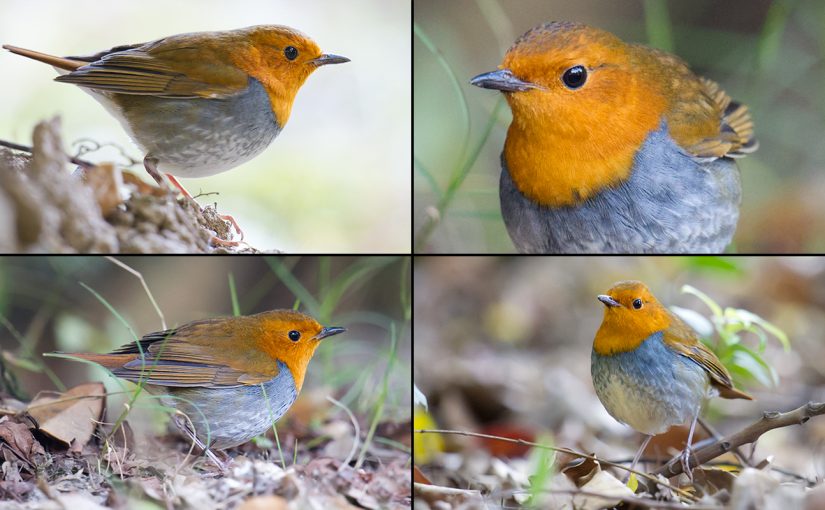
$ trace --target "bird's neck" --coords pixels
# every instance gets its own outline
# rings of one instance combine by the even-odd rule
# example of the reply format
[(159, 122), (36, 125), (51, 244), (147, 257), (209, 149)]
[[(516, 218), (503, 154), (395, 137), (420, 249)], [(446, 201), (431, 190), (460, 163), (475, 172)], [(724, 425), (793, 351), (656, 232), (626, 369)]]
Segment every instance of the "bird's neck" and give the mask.
[(278, 358), (286, 364), (290, 371), (293, 377), (297, 391), (300, 392), (302, 387), (309, 362), (314, 353), (314, 349), (304, 349), (287, 352), (283, 352), (278, 355)]
[(618, 354), (635, 350), (653, 334), (666, 330), (669, 325), (669, 320), (666, 313), (656, 315), (651, 317), (647, 316), (638, 318), (631, 316), (606, 313), (601, 325), (594, 339), (593, 349), (597, 354), (607, 356)]
[(535, 106), (540, 102), (513, 96), (508, 97), (513, 114), (513, 121), (509, 127), (503, 155), (512, 180), (521, 193), (534, 202), (547, 207), (558, 207), (578, 205), (606, 189), (619, 185), (630, 176), (636, 154), (650, 133), (659, 127), (664, 109), (663, 98), (652, 94), (646, 99), (639, 97), (641, 92), (633, 87), (622, 100), (609, 105), (605, 103), (592, 103), (583, 111), (556, 104), (545, 109)]

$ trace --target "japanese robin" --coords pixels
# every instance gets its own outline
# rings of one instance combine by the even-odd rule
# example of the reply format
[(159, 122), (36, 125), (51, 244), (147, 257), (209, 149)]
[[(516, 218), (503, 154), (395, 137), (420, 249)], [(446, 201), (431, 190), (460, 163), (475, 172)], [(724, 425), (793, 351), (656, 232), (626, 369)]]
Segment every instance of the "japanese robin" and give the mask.
[(175, 177), (207, 177), (233, 168), (260, 154), (275, 138), (287, 123), (298, 90), (312, 73), (321, 66), (349, 62), (345, 57), (322, 53), (317, 44), (303, 33), (285, 26), (261, 25), (236, 30), (180, 34), (146, 43), (118, 46), (90, 56), (62, 58), (8, 45), (2, 46), (7, 50), (54, 66), (61, 75), (55, 81), (78, 85), (87, 91), (118, 119), (145, 155), (144, 165), (149, 174), (163, 186), (162, 171), (186, 197), (192, 198)]
[(199, 320), (168, 330), (147, 334), (138, 341), (123, 346), (107, 354), (73, 353), (72, 356), (100, 364), (118, 377), (137, 383), (143, 383), (150, 393), (160, 395), (163, 404), (181, 412), (187, 419), (177, 416), (175, 421), (179, 428), (221, 466), (209, 449), (224, 449), (239, 445), (263, 433), (290, 408), (302, 387), (308, 364), (321, 340), (346, 331), (341, 327), (324, 327), (308, 315), (293, 310), (274, 310), (253, 315)]
[(672, 426), (691, 422), (686, 446), (682, 456), (685, 473), (690, 475), (689, 462), (693, 432), (704, 400), (716, 396), (731, 399), (753, 399), (750, 395), (734, 388), (730, 374), (714, 353), (699, 340), (694, 330), (661, 304), (643, 283), (636, 281), (620, 281), (598, 298), (605, 306), (603, 321), (595, 336), (591, 357), (591, 373), (595, 390), (600, 400), (610, 415), (647, 436), (633, 460), (632, 469), (652, 437), (666, 431)]
[(730, 242), (737, 224), (741, 194), (740, 177), (734, 159), (757, 149), (752, 122), (746, 107), (734, 101), (714, 82), (694, 75), (683, 61), (668, 53), (636, 44), (628, 44), (606, 31), (571, 22), (550, 22), (528, 31), (511, 46), (498, 70), (474, 77), (470, 82), (477, 86), (502, 91), (513, 113), (501, 159), (500, 197), (502, 214), (510, 236), (519, 252), (722, 252)]

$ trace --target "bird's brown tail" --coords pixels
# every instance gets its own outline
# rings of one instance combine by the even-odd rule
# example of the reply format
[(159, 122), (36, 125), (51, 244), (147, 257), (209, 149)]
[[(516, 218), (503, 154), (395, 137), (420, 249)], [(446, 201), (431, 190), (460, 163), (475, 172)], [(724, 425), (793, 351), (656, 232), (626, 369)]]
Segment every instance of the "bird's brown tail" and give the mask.
[(13, 53), (42, 62), (67, 71), (73, 71), (84, 65), (88, 64), (88, 62), (79, 61), (61, 57), (54, 56), (39, 52), (18, 47), (10, 45), (4, 45), (1, 47)]
[(135, 354), (107, 354), (85, 353), (57, 353), (94, 362), (110, 370), (120, 368), (125, 364), (135, 359)]
[(719, 396), (723, 398), (730, 399), (742, 399), (753, 400), (753, 397), (747, 393), (732, 387), (727, 387), (720, 385), (715, 386), (719, 391)]

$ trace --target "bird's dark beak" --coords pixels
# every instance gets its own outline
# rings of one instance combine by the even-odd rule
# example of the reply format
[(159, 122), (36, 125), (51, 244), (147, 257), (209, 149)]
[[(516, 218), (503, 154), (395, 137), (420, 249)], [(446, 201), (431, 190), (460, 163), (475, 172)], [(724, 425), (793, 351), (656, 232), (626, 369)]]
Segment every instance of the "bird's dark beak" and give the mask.
[(339, 64), (343, 63), (350, 62), (350, 59), (346, 57), (332, 54), (324, 54), (319, 57), (312, 60), (309, 62), (318, 67), (326, 65), (335, 64)]
[(342, 327), (324, 327), (313, 339), (320, 340), (324, 338), (342, 333), (346, 331), (346, 329)]
[(528, 82), (522, 80), (513, 75), (509, 69), (502, 69), (478, 75), (470, 80), (470, 84), (483, 88), (499, 90), (509, 92), (526, 91), (530, 89), (540, 89), (541, 87), (535, 84)]
[(622, 305), (621, 304), (608, 295), (598, 295), (597, 298), (600, 301), (606, 306), (611, 307), (619, 307)]

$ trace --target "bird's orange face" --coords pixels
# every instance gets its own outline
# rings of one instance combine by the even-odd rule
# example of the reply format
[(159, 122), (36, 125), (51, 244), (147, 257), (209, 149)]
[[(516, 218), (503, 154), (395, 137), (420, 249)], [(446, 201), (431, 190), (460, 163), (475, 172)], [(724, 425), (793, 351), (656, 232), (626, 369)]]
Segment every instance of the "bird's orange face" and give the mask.
[(519, 80), (532, 85), (529, 89), (505, 95), (514, 111), (514, 117), (536, 120), (546, 117), (552, 117), (554, 126), (561, 130), (586, 132), (585, 126), (598, 119), (598, 115), (620, 111), (626, 104), (633, 87), (634, 76), (626, 44), (610, 33), (588, 27), (567, 28), (562, 24), (560, 28), (549, 30), (544, 27), (533, 29), (517, 40), (507, 53), (500, 67), (509, 71)]
[(646, 70), (635, 58), (633, 48), (608, 32), (578, 24), (566, 23), (550, 23), (530, 30), (511, 47), (497, 71), (474, 78), (472, 84), (503, 91), (514, 116), (504, 150), (509, 170), (520, 191), (539, 204), (556, 207), (580, 203), (606, 187), (618, 184), (630, 174), (634, 156), (649, 133), (658, 127), (667, 103), (656, 85), (656, 80), (665, 79), (653, 70)]
[(617, 283), (603, 295), (597, 297), (605, 306), (603, 321), (594, 339), (594, 349), (598, 354), (607, 355), (630, 351), (636, 348), (652, 334), (665, 330), (671, 325), (671, 317), (669, 312), (655, 297), (644, 284), (638, 281), (623, 281)]
[(308, 77), (319, 67), (325, 65), (342, 63), (350, 61), (345, 57), (323, 53), (313, 40), (299, 31), (285, 26), (266, 25), (251, 27), (239, 33), (241, 42), (231, 57), (236, 65), (263, 84), (269, 94), (278, 123), (283, 127), (287, 122), (295, 96)]
[(252, 317), (258, 319), (257, 325), (260, 333), (252, 335), (257, 340), (259, 349), (268, 355), (271, 359), (283, 361), (290, 369), (294, 376), (297, 388), (301, 389), (307, 365), (323, 338), (344, 332), (345, 328), (337, 327), (324, 327), (311, 317), (303, 313), (292, 311), (279, 310), (272, 312), (265, 312)]

